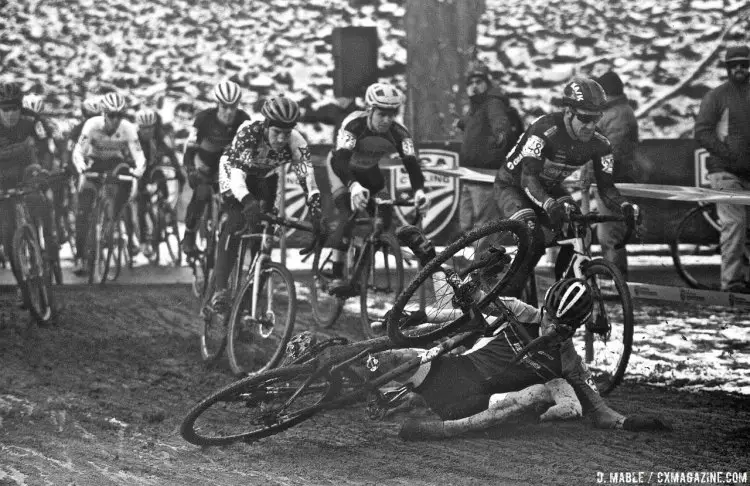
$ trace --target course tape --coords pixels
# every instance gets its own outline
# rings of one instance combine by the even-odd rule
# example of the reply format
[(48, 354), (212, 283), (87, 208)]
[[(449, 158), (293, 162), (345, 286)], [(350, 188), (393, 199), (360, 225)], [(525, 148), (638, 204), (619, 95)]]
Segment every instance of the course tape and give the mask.
[[(750, 294), (746, 294), (708, 290), (701, 290), (683, 287), (666, 286), (644, 283), (628, 282), (630, 293), (634, 299), (653, 300), (673, 302), (678, 302), (686, 304), (721, 306), (742, 310), (750, 310)], [(546, 276), (536, 275), (537, 289), (548, 289), (555, 280)], [(608, 282), (600, 282), (600, 288), (606, 292), (614, 292), (614, 286)]]

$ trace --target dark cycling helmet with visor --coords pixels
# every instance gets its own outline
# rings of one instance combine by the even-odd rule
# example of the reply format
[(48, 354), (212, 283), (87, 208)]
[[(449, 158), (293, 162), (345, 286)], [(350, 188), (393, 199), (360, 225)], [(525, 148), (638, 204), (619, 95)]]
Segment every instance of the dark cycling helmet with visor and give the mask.
[(594, 301), (593, 291), (586, 281), (578, 278), (567, 278), (555, 282), (546, 292), (544, 300), (544, 312), (547, 313), (558, 329), (558, 333), (573, 334), (577, 328), (591, 320)]
[(585, 110), (593, 112), (602, 112), (607, 101), (607, 97), (605, 92), (601, 85), (591, 78), (576, 77), (567, 84), (563, 90), (562, 105), (570, 107), (575, 111), (580, 110)]
[(20, 83), (14, 82), (5, 82), (0, 84), (0, 105), (7, 106), (11, 106), (20, 108), (23, 100), (23, 94)]

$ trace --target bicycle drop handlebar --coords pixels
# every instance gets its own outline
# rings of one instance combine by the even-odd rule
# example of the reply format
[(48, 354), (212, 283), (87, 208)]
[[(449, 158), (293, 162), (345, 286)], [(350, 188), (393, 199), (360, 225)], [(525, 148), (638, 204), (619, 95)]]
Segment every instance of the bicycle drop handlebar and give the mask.
[(622, 241), (618, 243), (613, 247), (616, 249), (622, 249), (628, 243), (636, 228), (635, 221), (622, 215), (606, 215), (592, 212), (587, 214), (579, 214), (573, 213), (569, 215), (570, 220), (573, 222), (588, 226), (598, 223), (611, 222), (626, 222), (626, 232), (623, 236)]

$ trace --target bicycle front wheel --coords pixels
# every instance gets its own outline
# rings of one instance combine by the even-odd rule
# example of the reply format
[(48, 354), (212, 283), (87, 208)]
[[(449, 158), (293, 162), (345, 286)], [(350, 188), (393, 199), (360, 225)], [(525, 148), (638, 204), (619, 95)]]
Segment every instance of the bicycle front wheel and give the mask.
[(573, 341), (577, 352), (583, 359), (593, 376), (596, 385), (602, 397), (609, 394), (622, 380), (626, 371), (633, 344), (634, 321), (632, 300), (626, 283), (619, 270), (610, 262), (600, 259), (596, 259), (589, 262), (584, 269), (584, 275), (594, 292), (595, 298), (592, 319), (583, 331), (575, 334)]
[(27, 225), (23, 225), (16, 230), (13, 237), (12, 256), (15, 266), (21, 274), (23, 280), (19, 283), (25, 303), (33, 317), (40, 325), (49, 323), (55, 318), (55, 311), (52, 291), (50, 285), (49, 271), (43, 257), (33, 229)]
[(377, 333), (373, 332), (371, 325), (373, 321), (382, 321), (383, 317), (402, 290), (404, 285), (404, 277), (403, 258), (401, 249), (394, 235), (383, 232), (374, 244), (368, 244), (366, 257), (360, 278), (360, 319), (364, 336), (368, 338), (376, 337)]
[(693, 288), (719, 290), (721, 278), (720, 269), (720, 238), (718, 217), (715, 204), (708, 204), (696, 207), (690, 210), (679, 222), (676, 229), (674, 238), (670, 245), (670, 249), (674, 265), (677, 272), (686, 283)]
[[(257, 281), (254, 275), (246, 280), (234, 300), (227, 333), (227, 351), (231, 369), (236, 374), (256, 374), (275, 367), (282, 359), (293, 331), (296, 314), (296, 296), (294, 280), (288, 269), (276, 262), (264, 262)], [(256, 305), (253, 314), (253, 303), (255, 299)]]
[(126, 255), (127, 232), (122, 221), (116, 218), (111, 220), (107, 215), (108, 208), (104, 207), (104, 214), (103, 235), (101, 241), (101, 254), (98, 261), (100, 266), (99, 271), (99, 275), (101, 275), (100, 283), (104, 284), (108, 281), (115, 281), (119, 277)]
[[(484, 274), (481, 291), (485, 294), (476, 305), (479, 310), (488, 313), (493, 302), (511, 283), (526, 277), (525, 273), (531, 253), (532, 234), (525, 222), (511, 220), (495, 220), (463, 235), (428, 262), (398, 297), (386, 320), (389, 339), (397, 346), (419, 347), (451, 334), (470, 320), (469, 316), (454, 305), (454, 288), (448, 283), (444, 269), (451, 268), (461, 281), (460, 290), (467, 285), (470, 270), (480, 261), (491, 261), (497, 253), (478, 244), (482, 238), (489, 237), (487, 243), (498, 249), (502, 246), (510, 260), (499, 273)], [(429, 326), (418, 326), (426, 323), (433, 324)], [(473, 249), (476, 243), (479, 250)]]
[(311, 300), (313, 316), (318, 326), (325, 328), (329, 328), (333, 326), (343, 310), (345, 299), (341, 297), (333, 295), (328, 291), (329, 285), (334, 278), (332, 269), (333, 261), (333, 253), (335, 250), (328, 248), (318, 247), (315, 252), (313, 262), (313, 281), (311, 287)]
[(316, 366), (312, 363), (279, 368), (238, 380), (206, 398), (190, 410), (181, 424), (180, 433), (185, 440), (193, 444), (203, 446), (231, 444), (238, 441), (251, 442), (273, 435), (305, 421), (321, 409), (324, 401), (338, 393), (340, 382), (324, 375), (311, 379)]

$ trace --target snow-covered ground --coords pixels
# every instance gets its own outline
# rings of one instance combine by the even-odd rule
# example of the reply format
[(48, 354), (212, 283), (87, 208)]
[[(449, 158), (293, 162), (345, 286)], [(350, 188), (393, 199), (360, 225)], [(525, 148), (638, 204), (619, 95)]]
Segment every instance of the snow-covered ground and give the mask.
[[(377, 25), (380, 39), (379, 68), (393, 81), (403, 86), (406, 55), (403, 21), (405, 1), (288, 0), (254, 1), (168, 0), (95, 2), (91, 0), (15, 0), (4, 3), (0, 41), (3, 76), (24, 79), (27, 90), (43, 93), (56, 116), (73, 116), (83, 96), (113, 87), (129, 91), (134, 105), (162, 102), (166, 108), (185, 98), (203, 107), (210, 103), (210, 86), (227, 76), (245, 87), (245, 105), (250, 110), (258, 99), (275, 90), (289, 92), (307, 109), (333, 101), (331, 34), (335, 27)], [(745, 0), (629, 0), (608, 3), (589, 0), (489, 0), (478, 30), (478, 56), (489, 63), (497, 80), (529, 120), (552, 109), (552, 97), (573, 73), (598, 75), (613, 66), (628, 85), (627, 93), (639, 108), (668, 92), (712, 51), (724, 28), (748, 10)], [(721, 48), (701, 75), (676, 95), (640, 119), (642, 138), (676, 138), (689, 133), (702, 95), (725, 75), (720, 63)], [(746, 17), (727, 34), (724, 44), (747, 42), (748, 21)], [(331, 131), (324, 127), (307, 126), (305, 131), (313, 142), (328, 143)], [(164, 108), (165, 118), (171, 118), (171, 110)]]

